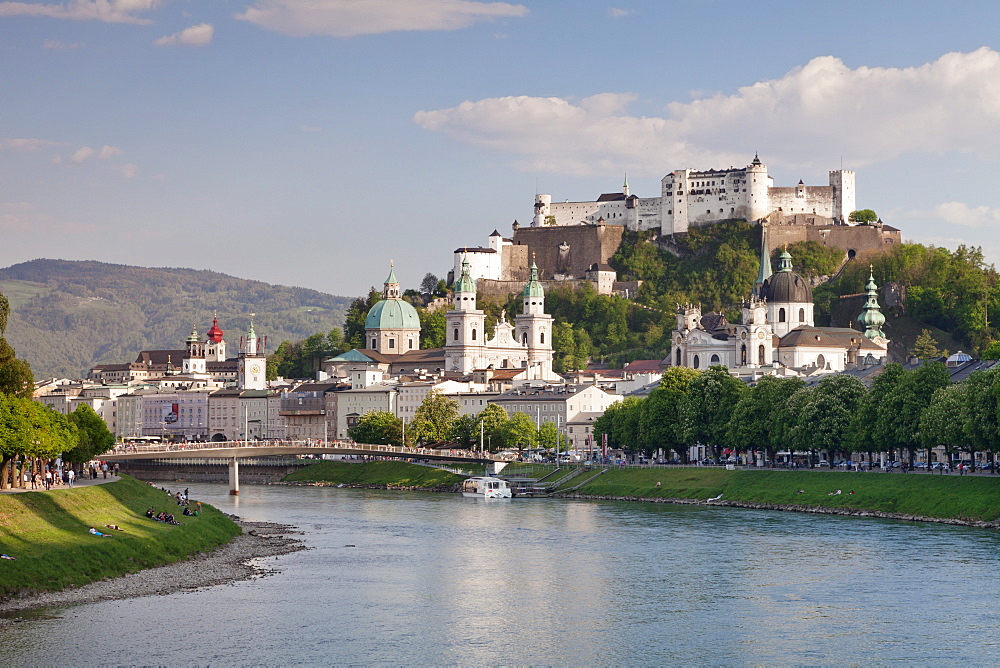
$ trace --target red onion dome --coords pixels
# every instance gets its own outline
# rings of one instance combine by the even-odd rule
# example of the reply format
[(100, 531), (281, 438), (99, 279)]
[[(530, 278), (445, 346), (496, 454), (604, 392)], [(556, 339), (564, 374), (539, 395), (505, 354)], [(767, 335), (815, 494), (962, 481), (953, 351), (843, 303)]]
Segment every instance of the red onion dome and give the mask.
[(217, 317), (213, 319), (213, 323), (212, 327), (208, 330), (207, 335), (208, 339), (217, 343), (223, 340), (223, 330), (218, 326), (218, 322)]

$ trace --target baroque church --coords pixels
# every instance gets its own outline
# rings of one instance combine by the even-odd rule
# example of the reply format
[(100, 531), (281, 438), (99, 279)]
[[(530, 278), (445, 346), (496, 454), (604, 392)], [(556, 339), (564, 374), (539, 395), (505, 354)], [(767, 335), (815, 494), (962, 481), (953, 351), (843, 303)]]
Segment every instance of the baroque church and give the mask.
[(886, 319), (879, 309), (876, 284), (872, 273), (866, 286), (867, 302), (857, 322), (867, 328), (864, 333), (849, 328), (815, 327), (811, 286), (808, 281), (793, 271), (792, 257), (786, 250), (781, 253), (776, 273), (771, 268), (766, 223), (762, 223), (763, 231), (759, 273), (751, 296), (742, 304), (740, 324), (730, 323), (723, 314), (712, 312), (703, 314), (699, 306), (689, 304), (677, 308), (675, 329), (672, 333), (671, 355), (660, 366), (685, 366), (699, 370), (720, 364), (743, 375), (766, 373), (783, 373), (810, 374), (842, 371), (855, 365), (885, 363), (887, 356), (888, 340), (881, 328)]
[(446, 340), (444, 348), (420, 350), (420, 321), (416, 309), (404, 299), (393, 268), (384, 284), (383, 298), (370, 309), (365, 322), (366, 339), (370, 349), (359, 351), (370, 357), (381, 357), (391, 364), (394, 371), (417, 371), (421, 366), (425, 369), (465, 375), (484, 369), (508, 369), (522, 371), (524, 381), (557, 381), (561, 378), (552, 371), (553, 350), (552, 343), (553, 317), (545, 313), (543, 288), (536, 264), (532, 263), (529, 279), (522, 290), (523, 312), (509, 321), (503, 312), (495, 325), (493, 337), (486, 339), (486, 315), (476, 304), (476, 281), (471, 277), (469, 260), (463, 260), (461, 277), (456, 281), (452, 306), (446, 313)]

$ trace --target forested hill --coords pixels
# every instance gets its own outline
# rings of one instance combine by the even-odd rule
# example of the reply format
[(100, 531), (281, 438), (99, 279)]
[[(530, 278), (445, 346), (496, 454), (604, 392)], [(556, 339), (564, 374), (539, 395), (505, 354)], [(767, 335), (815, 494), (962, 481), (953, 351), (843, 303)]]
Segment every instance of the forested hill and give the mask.
[(148, 268), (95, 262), (40, 259), (0, 269), (0, 292), (10, 299), (11, 311), (6, 337), (19, 356), (29, 361), (36, 379), (53, 376), (80, 377), (95, 363), (132, 362), (141, 349), (181, 349), (193, 326), (204, 336), (216, 312), (233, 355), (253, 313), (257, 334), (268, 337), (269, 352), (283, 340), (301, 340), (317, 331), (328, 331), (341, 325), (351, 300), (309, 289), (272, 285), (209, 271), (177, 268)]

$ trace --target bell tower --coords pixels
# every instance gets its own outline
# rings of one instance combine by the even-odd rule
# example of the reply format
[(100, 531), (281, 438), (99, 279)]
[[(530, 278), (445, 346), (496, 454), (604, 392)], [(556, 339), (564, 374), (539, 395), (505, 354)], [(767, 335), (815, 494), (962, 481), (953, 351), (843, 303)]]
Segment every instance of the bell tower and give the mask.
[(446, 313), (447, 329), (446, 333), (445, 360), (447, 369), (464, 373), (470, 373), (481, 365), (485, 349), (485, 315), (483, 311), (476, 308), (476, 284), (470, 274), (470, 262), (463, 256), (462, 273), (455, 286), (453, 309)]
[(533, 259), (530, 271), (530, 279), (523, 289), (523, 314), (515, 316), (515, 326), (517, 341), (528, 348), (529, 379), (547, 379), (553, 377), (552, 364), (553, 354), (552, 343), (553, 317), (545, 313), (544, 302), (544, 288), (540, 282), (538, 268)]
[(238, 388), (242, 390), (262, 390), (267, 388), (266, 373), (266, 356), (263, 351), (263, 346), (254, 329), (253, 318), (256, 315), (252, 312), (249, 329), (245, 339), (242, 343), (238, 360)]

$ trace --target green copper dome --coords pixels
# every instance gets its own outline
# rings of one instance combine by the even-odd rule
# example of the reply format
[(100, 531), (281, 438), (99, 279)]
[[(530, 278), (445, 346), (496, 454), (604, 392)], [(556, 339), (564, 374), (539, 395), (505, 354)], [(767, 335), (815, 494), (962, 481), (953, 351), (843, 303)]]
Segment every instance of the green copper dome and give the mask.
[(523, 295), (526, 298), (544, 298), (544, 288), (539, 280), (538, 269), (534, 261), (533, 262), (531, 268), (530, 278), (529, 282), (524, 286)]
[(865, 327), (865, 336), (871, 340), (877, 337), (886, 338), (882, 328), (886, 320), (885, 316), (881, 313), (877, 298), (878, 294), (878, 287), (874, 280), (873, 270), (870, 266), (870, 276), (866, 285), (867, 298), (862, 312), (858, 318), (859, 325)]
[(475, 282), (470, 275), (470, 264), (467, 259), (463, 256), (462, 269), (462, 273), (458, 281), (455, 286), (455, 293), (476, 293), (476, 286)]
[(415, 309), (410, 303), (400, 299), (383, 299), (375, 304), (368, 313), (365, 324), (365, 329), (420, 329), (419, 317)]

